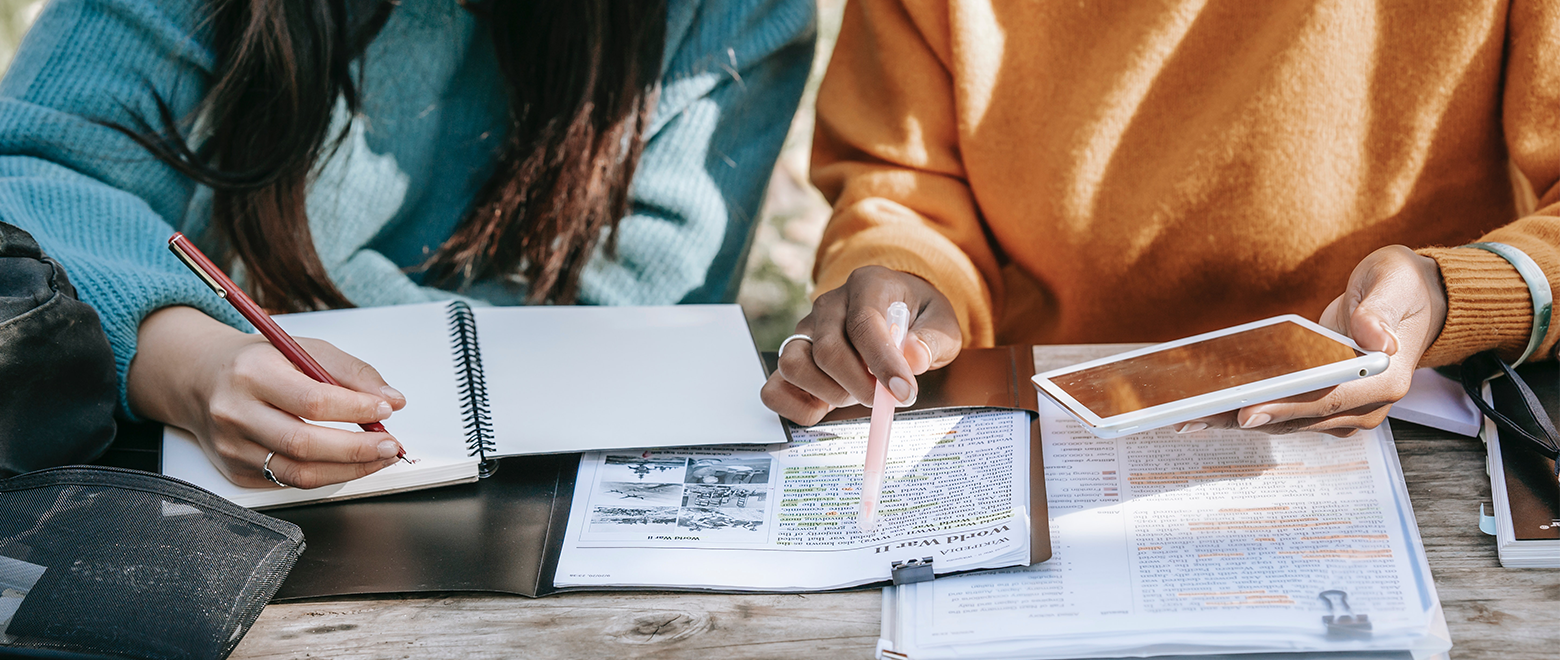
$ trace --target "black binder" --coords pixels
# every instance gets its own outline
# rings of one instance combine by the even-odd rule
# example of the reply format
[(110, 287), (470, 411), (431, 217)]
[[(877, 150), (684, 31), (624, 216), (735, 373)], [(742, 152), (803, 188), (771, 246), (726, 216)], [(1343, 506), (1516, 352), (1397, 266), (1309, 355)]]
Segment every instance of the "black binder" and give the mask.
[[(493, 476), (469, 484), (348, 501), (303, 506), (266, 512), (302, 527), (309, 546), (276, 596), (278, 600), (353, 594), (454, 591), (488, 591), (540, 597), (560, 590), (553, 585), (579, 464), (579, 454), (503, 458)], [(966, 351), (949, 366), (921, 377), (921, 395), (913, 409), (972, 406), (987, 406), (1029, 410), (1037, 420), (1036, 393), (1028, 378), (1034, 373), (1031, 348), (1023, 346)], [(1051, 555), (1046, 509), (1038, 421), (1031, 422), (1032, 562), (1044, 561)], [(827, 420), (860, 418), (869, 414), (863, 406), (834, 411)]]
[[(564, 590), (553, 586), (581, 454), (503, 457), (490, 476), (471, 483), (350, 500), (267, 510), (267, 514), (301, 527), (308, 545), (274, 599), (281, 600), (343, 595), (460, 591), (497, 592), (537, 597)], [(1033, 374), (1033, 354), (1030, 346), (966, 350), (951, 365), (920, 377), (920, 396), (911, 410), (977, 406), (1028, 410), (1031, 415), (1031, 563), (1043, 562), (1051, 556), (1036, 392), (1029, 379)], [(161, 425), (147, 425), (122, 437), (103, 460), (108, 464), (156, 471)], [(856, 406), (831, 412), (825, 422), (868, 417), (870, 409)], [(927, 571), (899, 572), (900, 579), (914, 580)], [(774, 354), (765, 354), (766, 368), (774, 368)], [(885, 586), (889, 581), (857, 588)]]

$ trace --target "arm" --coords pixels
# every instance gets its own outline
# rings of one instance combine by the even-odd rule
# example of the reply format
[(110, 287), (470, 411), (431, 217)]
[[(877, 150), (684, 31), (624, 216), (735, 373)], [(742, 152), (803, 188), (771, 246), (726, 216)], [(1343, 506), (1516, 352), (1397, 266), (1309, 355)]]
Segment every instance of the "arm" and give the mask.
[[(1518, 1), (1511, 8), (1502, 120), (1512, 164), (1537, 197), (1528, 199), (1529, 214), (1478, 239), (1508, 244), (1528, 254), (1546, 274), (1552, 291), (1560, 291), (1560, 65), (1560, 9), (1550, 3)], [(1447, 322), (1422, 361), (1427, 367), (1455, 363), (1483, 350), (1498, 349), (1505, 360), (1515, 360), (1526, 348), (1534, 320), (1527, 286), (1511, 265), (1498, 255), (1479, 250), (1438, 248), (1419, 251), (1438, 263), (1449, 300)], [(1560, 330), (1560, 324), (1553, 324), (1531, 359), (1552, 359)]]
[[(277, 352), (236, 329), (242, 319), (182, 266), (164, 246), (187, 211), (195, 185), (105, 124), (159, 127), (152, 91), (165, 100), (177, 117), (191, 117), (204, 93), (215, 59), (200, 30), (204, 2), (154, 4), (144, 0), (85, 1), (62, 0), (50, 4), (29, 34), (0, 87), (0, 217), (27, 230), (69, 269), (82, 298), (97, 310), (114, 351), (122, 414), (138, 414), (191, 429), (227, 476), (240, 485), (261, 485), (258, 466), (268, 451), (278, 452), (281, 477), (299, 487), (322, 485), (372, 471), (389, 464), (380, 458), (386, 434), (342, 434), (301, 422), (299, 415), (318, 420), (354, 421), (387, 415), (385, 407), (405, 401), (376, 389), (384, 384), (366, 364), (344, 381), (371, 393), (296, 381), (299, 375)], [(309, 348), (331, 371), (354, 367), (350, 359), (320, 342)]]
[(157, 125), (151, 91), (166, 99), (176, 116), (189, 116), (206, 90), (206, 81), (214, 65), (213, 54), (194, 34), (198, 2), (162, 8), (147, 2), (120, 2), (109, 6), (76, 0), (62, 0), (48, 5), (28, 34), (0, 88), (0, 217), (32, 233), (44, 249), (67, 266), (83, 300), (97, 309), (115, 355), (122, 413), (128, 413), (124, 384), (142, 318), (157, 308), (177, 304), (197, 307), (214, 318), (242, 328), (242, 318), (205, 290), (163, 246), (188, 205), (195, 185), (104, 122), (134, 127), (146, 122)]
[[(1397, 245), (1374, 252), (1355, 269), (1347, 290), (1325, 311), (1321, 322), (1354, 338), (1364, 348), (1389, 352), (1394, 365), (1384, 374), (1291, 400), (1244, 409), (1224, 422), (1271, 431), (1320, 430), (1340, 435), (1381, 424), (1390, 406), (1406, 393), (1415, 367), (1457, 364), (1473, 354), (1494, 349), (1507, 361), (1514, 361), (1526, 350), (1533, 329), (1534, 312), (1527, 284), (1512, 265), (1499, 255), (1478, 249), (1436, 247), (1411, 252)], [(1536, 192), (1518, 206), (1533, 209), (1524, 216), (1479, 238), (1479, 242), (1500, 242), (1521, 250), (1543, 270), (1552, 292), (1560, 292), (1560, 66), (1560, 9), (1552, 3), (1517, 1), (1510, 7), (1502, 123), (1515, 172)], [(1560, 326), (1553, 322), (1529, 359), (1553, 359)]]
[[(993, 309), (1002, 296), (998, 257), (989, 242), (960, 158), (955, 86), (947, 67), (951, 54), (946, 6), (929, 1), (868, 0), (847, 3), (841, 32), (819, 94), (813, 156), (813, 179), (835, 209), (820, 246), (814, 274), (819, 292), (811, 314), (799, 323), (796, 331), (813, 339), (789, 346), (764, 391), (765, 402), (782, 415), (802, 423), (814, 423), (831, 408), (871, 399), (875, 380), (882, 380), (903, 403), (916, 397), (915, 375), (953, 360), (962, 344), (989, 345), (994, 341)], [(913, 323), (902, 353), (890, 350), (883, 310), (895, 300), (909, 304)]]

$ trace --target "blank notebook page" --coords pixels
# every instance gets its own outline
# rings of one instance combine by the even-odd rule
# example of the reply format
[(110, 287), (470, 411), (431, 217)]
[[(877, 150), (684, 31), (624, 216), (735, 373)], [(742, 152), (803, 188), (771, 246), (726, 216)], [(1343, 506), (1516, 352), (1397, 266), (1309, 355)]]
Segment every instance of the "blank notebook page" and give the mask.
[(759, 392), (766, 379), (741, 308), (735, 305), (681, 305), (665, 307), (544, 307), (475, 309), (499, 455), (571, 452), (610, 448), (746, 443), (765, 444), (787, 441), (778, 418), (761, 403)]

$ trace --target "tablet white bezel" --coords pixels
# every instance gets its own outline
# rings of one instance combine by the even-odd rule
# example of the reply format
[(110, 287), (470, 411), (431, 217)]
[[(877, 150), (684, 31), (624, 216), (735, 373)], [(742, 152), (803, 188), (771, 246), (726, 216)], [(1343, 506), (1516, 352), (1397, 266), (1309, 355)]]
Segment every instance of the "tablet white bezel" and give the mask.
[[(1311, 391), (1378, 374), (1387, 368), (1389, 361), (1387, 354), (1361, 350), (1351, 339), (1297, 315), (1282, 315), (1122, 353), (1035, 375), (1032, 380), (1039, 391), (1055, 401), (1098, 436), (1107, 438), (1145, 431)], [(1294, 323), (1362, 353), (1359, 357), (1166, 403), (1106, 418), (1101, 418), (1057, 386), (1052, 378), (1107, 364), (1284, 322)]]

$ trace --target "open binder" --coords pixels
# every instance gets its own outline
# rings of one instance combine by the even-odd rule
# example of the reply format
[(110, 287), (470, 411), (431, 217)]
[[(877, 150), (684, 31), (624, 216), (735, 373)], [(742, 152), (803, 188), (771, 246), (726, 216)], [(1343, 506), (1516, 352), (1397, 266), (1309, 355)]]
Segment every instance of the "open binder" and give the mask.
[[(579, 453), (502, 458), (493, 476), (472, 483), (356, 500), (315, 504), (267, 512), (301, 527), (310, 545), (277, 595), (277, 600), (355, 594), (446, 591), (493, 591), (536, 597), (577, 588), (560, 588), (555, 584), (581, 461)], [(920, 397), (910, 411), (965, 407), (988, 407), (1027, 411), (1029, 427), (1028, 465), (1014, 467), (1031, 475), (1043, 475), (1035, 391), (1028, 381), (1034, 370), (1029, 346), (967, 350), (948, 367), (922, 376)], [(1028, 542), (1030, 563), (1045, 561), (1051, 553), (1043, 479), (1031, 479)], [(892, 573), (899, 580), (925, 579), (930, 572), (921, 552), (884, 554), (884, 563), (901, 562), (902, 569)], [(855, 407), (832, 412), (826, 422), (866, 417), (867, 408)], [(861, 586), (883, 586), (886, 580)]]

